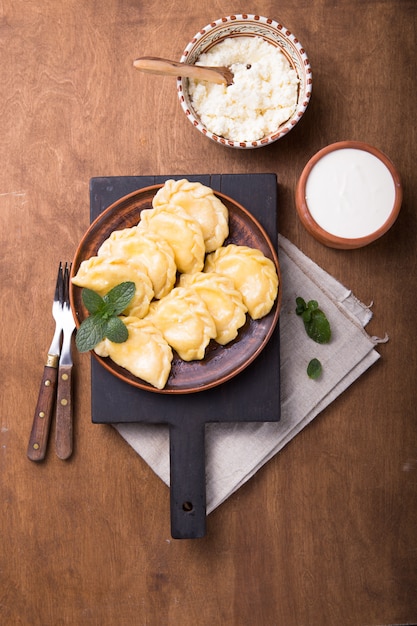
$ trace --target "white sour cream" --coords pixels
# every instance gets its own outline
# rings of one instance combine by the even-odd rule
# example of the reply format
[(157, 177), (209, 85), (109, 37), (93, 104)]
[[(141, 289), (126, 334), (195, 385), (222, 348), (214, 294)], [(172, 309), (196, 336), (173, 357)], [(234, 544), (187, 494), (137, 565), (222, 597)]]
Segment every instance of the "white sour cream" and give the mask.
[(306, 183), (306, 203), (313, 218), (324, 230), (333, 235), (345, 238), (361, 238), (373, 233), (383, 226), (393, 209), (395, 198), (395, 184), (390, 170), (379, 158), (364, 150), (353, 148), (341, 148), (328, 153), (313, 166)]

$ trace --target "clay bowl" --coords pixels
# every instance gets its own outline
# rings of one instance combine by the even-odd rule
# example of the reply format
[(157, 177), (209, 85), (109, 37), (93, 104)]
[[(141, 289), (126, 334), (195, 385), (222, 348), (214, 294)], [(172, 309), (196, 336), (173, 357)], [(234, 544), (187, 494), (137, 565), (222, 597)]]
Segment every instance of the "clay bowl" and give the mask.
[(352, 141), (341, 141), (325, 147), (315, 154), (306, 164), (297, 183), (295, 195), (297, 213), (306, 230), (321, 243), (329, 247), (341, 249), (354, 249), (366, 246), (380, 238), (391, 228), (398, 216), (402, 200), (402, 188), (399, 175), (392, 161), (378, 149), (364, 142)]
[(271, 44), (281, 49), (291, 66), (296, 72), (299, 80), (298, 97), (296, 108), (291, 117), (267, 135), (260, 139), (251, 141), (237, 141), (219, 136), (209, 130), (202, 122), (195, 110), (188, 89), (188, 79), (184, 77), (177, 78), (177, 90), (180, 103), (187, 118), (196, 130), (215, 142), (227, 147), (241, 149), (251, 149), (269, 145), (286, 135), (301, 119), (310, 101), (312, 90), (312, 70), (306, 52), (297, 38), (285, 27), (275, 20), (256, 15), (240, 14), (222, 18), (210, 23), (199, 31), (187, 45), (181, 58), (181, 62), (189, 64), (195, 64), (201, 54), (207, 52), (228, 37), (259, 37)]

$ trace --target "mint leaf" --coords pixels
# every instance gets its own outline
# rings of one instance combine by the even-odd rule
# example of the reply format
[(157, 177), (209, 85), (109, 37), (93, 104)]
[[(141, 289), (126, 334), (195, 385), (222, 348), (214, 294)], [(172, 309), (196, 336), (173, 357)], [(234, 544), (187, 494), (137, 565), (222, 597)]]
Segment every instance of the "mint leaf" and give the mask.
[(307, 306), (303, 298), (299, 297), (297, 297), (296, 300), (296, 306), (297, 304), (296, 313), (298, 315), (302, 315), (302, 314), (305, 310), (307, 307)]
[(82, 299), (85, 306), (90, 314), (90, 316), (83, 320), (76, 334), (76, 346), (80, 352), (86, 352), (92, 349), (106, 337), (111, 341), (115, 343), (122, 343), (128, 339), (128, 330), (122, 320), (117, 316), (126, 309), (133, 297), (136, 289), (134, 281), (126, 281), (116, 286), (107, 293), (103, 298), (98, 294), (92, 290), (84, 288), (82, 292)]
[(103, 298), (99, 294), (92, 290), (85, 287), (82, 291), (82, 300), (85, 306), (90, 314), (96, 314), (104, 305)]
[(306, 304), (304, 300), (298, 297), (296, 300), (296, 314), (302, 317), (306, 331), (309, 337), (316, 342), (321, 344), (330, 342), (331, 337), (331, 332), (330, 325), (324, 313), (318, 307), (317, 301), (311, 300)]
[(330, 342), (331, 334), (330, 325), (326, 317), (320, 309), (316, 309), (312, 312), (310, 321), (305, 324), (306, 331), (310, 338), (316, 342), (322, 344)]
[(120, 318), (116, 317), (111, 317), (107, 322), (105, 329), (105, 336), (111, 341), (115, 343), (121, 343), (125, 342), (128, 338), (128, 330), (126, 326)]
[(125, 281), (116, 286), (107, 293), (103, 300), (108, 304), (109, 310), (113, 310), (113, 315), (117, 316), (125, 310), (131, 301), (134, 295), (136, 287), (134, 282), (130, 281)]
[(322, 367), (321, 363), (318, 359), (314, 358), (309, 362), (309, 363), (307, 367), (307, 373), (310, 378), (316, 380), (321, 375), (322, 371)]
[(307, 308), (306, 311), (305, 309), (301, 315), (304, 322), (305, 323), (311, 322), (312, 312), (311, 310)]
[(81, 324), (76, 334), (76, 343), (77, 349), (81, 352), (86, 352), (93, 349), (98, 343), (104, 339), (105, 333), (104, 335), (105, 323), (100, 317), (93, 315), (86, 318)]

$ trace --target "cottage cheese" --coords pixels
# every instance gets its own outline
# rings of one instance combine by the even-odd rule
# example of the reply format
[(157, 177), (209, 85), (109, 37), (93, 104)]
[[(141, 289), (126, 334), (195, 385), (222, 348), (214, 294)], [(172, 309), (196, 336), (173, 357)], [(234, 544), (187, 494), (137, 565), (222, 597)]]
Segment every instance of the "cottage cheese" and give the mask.
[(297, 103), (299, 78), (280, 49), (258, 37), (238, 37), (226, 39), (198, 58), (196, 65), (228, 66), (234, 74), (233, 84), (229, 86), (202, 81), (189, 80), (189, 90), (192, 106), (204, 125), (213, 133), (224, 138), (240, 142), (259, 140), (274, 131), (293, 114)]

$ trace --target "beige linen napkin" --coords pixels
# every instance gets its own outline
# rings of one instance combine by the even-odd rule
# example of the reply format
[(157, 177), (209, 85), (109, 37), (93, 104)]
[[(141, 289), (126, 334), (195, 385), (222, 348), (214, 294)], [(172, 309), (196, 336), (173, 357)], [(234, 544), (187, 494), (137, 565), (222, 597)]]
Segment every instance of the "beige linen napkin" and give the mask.
[[(283, 297), (280, 319), (281, 367), (281, 421), (276, 423), (206, 424), (206, 482), (207, 513), (211, 512), (248, 480), (328, 405), (374, 363), (380, 356), (375, 349), (378, 339), (367, 334), (364, 328), (372, 316), (370, 309), (356, 299), (352, 293), (301, 252), (297, 247), (280, 235), (278, 249), (282, 278)], [(120, 434), (149, 465), (164, 482), (169, 486), (169, 427), (132, 423), (114, 425)], [(307, 300), (316, 299), (328, 318), (333, 332), (331, 342), (325, 345), (316, 344), (305, 333), (302, 321), (295, 313), (295, 300), (298, 295)], [(321, 361), (323, 368), (322, 376), (315, 381), (308, 378), (306, 371), (309, 360), (315, 357)]]

